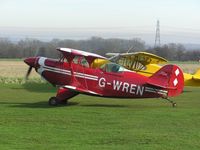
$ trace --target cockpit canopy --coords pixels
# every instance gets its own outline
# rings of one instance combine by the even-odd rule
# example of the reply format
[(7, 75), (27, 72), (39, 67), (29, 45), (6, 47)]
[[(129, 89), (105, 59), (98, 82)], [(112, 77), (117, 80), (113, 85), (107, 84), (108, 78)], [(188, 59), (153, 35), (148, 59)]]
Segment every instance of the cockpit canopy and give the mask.
[(104, 64), (100, 67), (103, 71), (108, 72), (120, 73), (126, 70), (125, 68), (117, 64), (113, 63), (106, 63), (108, 64)]

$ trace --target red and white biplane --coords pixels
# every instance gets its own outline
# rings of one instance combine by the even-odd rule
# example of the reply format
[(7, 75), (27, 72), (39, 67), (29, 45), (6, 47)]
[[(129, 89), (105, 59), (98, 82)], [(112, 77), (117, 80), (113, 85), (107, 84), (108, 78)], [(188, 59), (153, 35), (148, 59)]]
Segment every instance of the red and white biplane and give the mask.
[(133, 71), (128, 70), (123, 67), (119, 65), (114, 63), (110, 63), (107, 58), (96, 54), (68, 48), (57, 48), (57, 50), (61, 52), (62, 56), (59, 60), (52, 59), (44, 57), (31, 57), (24, 60), (30, 67), (27, 73), (27, 78), (33, 68), (45, 79), (52, 84), (58, 87), (57, 96), (49, 98), (49, 105), (56, 105), (66, 103), (71, 98), (81, 93), (86, 94), (97, 96), (119, 98), (164, 98), (171, 102), (173, 107), (177, 104), (167, 98), (170, 97), (177, 96), (183, 91), (184, 83), (183, 74), (181, 69), (175, 65), (167, 65), (163, 67), (153, 75), (151, 77), (147, 77), (139, 74)]

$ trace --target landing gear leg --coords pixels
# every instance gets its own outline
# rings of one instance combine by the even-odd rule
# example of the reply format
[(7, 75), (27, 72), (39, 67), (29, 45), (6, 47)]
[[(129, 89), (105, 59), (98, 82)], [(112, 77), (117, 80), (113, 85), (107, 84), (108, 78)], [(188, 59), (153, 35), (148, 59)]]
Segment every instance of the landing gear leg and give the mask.
[(178, 105), (176, 103), (171, 100), (167, 98), (164, 99), (166, 100), (172, 104), (172, 107), (176, 107)]

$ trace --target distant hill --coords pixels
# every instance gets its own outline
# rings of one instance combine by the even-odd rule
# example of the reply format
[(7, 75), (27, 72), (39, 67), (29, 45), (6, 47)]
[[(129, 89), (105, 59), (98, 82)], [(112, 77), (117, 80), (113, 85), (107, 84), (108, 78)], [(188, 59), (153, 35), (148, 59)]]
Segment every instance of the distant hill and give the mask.
[[(52, 40), (53, 39), (59, 39), (64, 40), (62, 39), (83, 40), (88, 39), (94, 36), (105, 38), (115, 38), (126, 39), (139, 38), (143, 40), (146, 44), (148, 48), (148, 46), (154, 47), (155, 31), (150, 28), (146, 29), (125, 28), (33, 28), (13, 27), (0, 27), (0, 38), (7, 38), (16, 44), (19, 40), (27, 38), (32, 38), (47, 42)], [(200, 50), (200, 32), (196, 33), (172, 32), (165, 31), (161, 32), (161, 45), (169, 43), (179, 43), (184, 45), (187, 50)]]
[(200, 50), (200, 44), (183, 44), (186, 49), (189, 50)]

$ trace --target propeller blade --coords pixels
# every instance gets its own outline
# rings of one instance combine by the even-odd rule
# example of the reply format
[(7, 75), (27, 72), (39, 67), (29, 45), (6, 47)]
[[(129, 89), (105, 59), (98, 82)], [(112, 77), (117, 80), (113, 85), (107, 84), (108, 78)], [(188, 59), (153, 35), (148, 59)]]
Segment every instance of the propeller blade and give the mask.
[(26, 74), (25, 79), (27, 80), (31, 72), (33, 67), (30, 66)]

